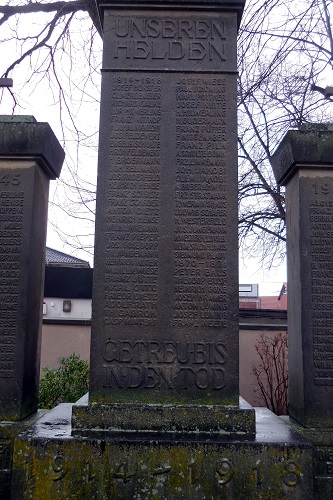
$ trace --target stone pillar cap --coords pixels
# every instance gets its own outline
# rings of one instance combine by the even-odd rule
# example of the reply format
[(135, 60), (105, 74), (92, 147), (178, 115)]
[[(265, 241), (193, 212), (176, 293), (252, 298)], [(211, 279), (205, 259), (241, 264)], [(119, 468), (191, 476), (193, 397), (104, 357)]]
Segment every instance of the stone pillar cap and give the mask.
[(271, 161), (275, 177), (279, 185), (286, 185), (294, 173), (301, 168), (310, 168), (314, 169), (323, 168), (333, 168), (333, 124), (307, 124), (296, 130), (291, 130), (285, 135), (277, 149), (271, 158)]
[(50, 179), (56, 179), (60, 174), (65, 155), (64, 151), (48, 123), (37, 122), (33, 116), (8, 116), (0, 115), (0, 159), (30, 159), (37, 161), (50, 177)]
[[(140, 6), (144, 5), (148, 5), (151, 7), (166, 5), (185, 8), (188, 7), (193, 8), (196, 6), (205, 6), (209, 7), (212, 6), (217, 7), (220, 9), (232, 11), (237, 11), (238, 27), (239, 27), (246, 0), (153, 0), (140, 0)], [(119, 4), (113, 0), (95, 0), (96, 7), (92, 7), (95, 14), (93, 17), (95, 25), (100, 34), (102, 34), (103, 26), (103, 11), (108, 8), (115, 8), (119, 5), (123, 6), (126, 5), (133, 5), (133, 7), (139, 3), (132, 0), (122, 0)]]

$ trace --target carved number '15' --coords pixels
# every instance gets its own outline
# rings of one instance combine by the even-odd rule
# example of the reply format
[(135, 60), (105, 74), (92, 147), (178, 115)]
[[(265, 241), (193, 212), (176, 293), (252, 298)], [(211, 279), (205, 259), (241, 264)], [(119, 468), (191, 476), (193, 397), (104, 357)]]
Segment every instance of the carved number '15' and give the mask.
[(16, 186), (20, 184), (20, 175), (19, 173), (15, 174), (11, 174), (7, 173), (0, 176), (0, 184), (5, 184), (6, 186), (11, 185)]

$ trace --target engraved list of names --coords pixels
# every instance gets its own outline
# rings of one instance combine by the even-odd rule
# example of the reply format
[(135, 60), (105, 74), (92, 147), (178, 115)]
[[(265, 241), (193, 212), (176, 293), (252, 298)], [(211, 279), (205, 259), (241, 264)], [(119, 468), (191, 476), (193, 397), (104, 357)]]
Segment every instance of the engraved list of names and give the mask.
[(18, 303), (18, 291), (20, 276), (20, 262), (22, 238), (23, 205), (24, 199), (24, 193), (21, 187), (21, 179), (19, 174), (9, 170), (2, 170), (0, 177), (0, 260), (1, 264), (0, 269), (0, 341), (1, 345), (0, 362), (0, 379), (6, 379), (14, 377), (14, 367), (17, 323)]
[(332, 315), (333, 307), (333, 203), (332, 199), (333, 189), (333, 181), (328, 178), (313, 179), (311, 186), (310, 211), (310, 237), (311, 259), (312, 300), (313, 316), (313, 347), (314, 381), (315, 385), (333, 385), (333, 337), (332, 333), (333, 323)]
[(226, 303), (225, 299), (226, 287), (226, 165), (226, 98), (225, 89), (226, 83), (224, 78), (195, 77), (197, 78), (180, 78), (176, 84), (176, 178), (175, 201), (175, 280), (173, 322), (175, 326), (220, 327), (226, 327)]
[(156, 326), (158, 252), (159, 197), (160, 185), (160, 138), (161, 116), (161, 79), (149, 76), (119, 76), (113, 76), (111, 101), (112, 109), (111, 119), (113, 123), (110, 139), (110, 156), (112, 156), (112, 167), (109, 171), (106, 182), (107, 196), (107, 225), (105, 258), (107, 267), (104, 276), (104, 324), (111, 325)]

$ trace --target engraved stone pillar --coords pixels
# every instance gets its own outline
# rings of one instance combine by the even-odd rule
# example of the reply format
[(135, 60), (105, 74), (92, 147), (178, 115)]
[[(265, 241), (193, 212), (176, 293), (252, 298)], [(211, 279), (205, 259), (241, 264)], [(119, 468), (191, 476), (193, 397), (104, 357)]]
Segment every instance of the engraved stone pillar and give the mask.
[(286, 186), (287, 255), (288, 259), (288, 339), (289, 361), (289, 415), (303, 426), (296, 428), (314, 444), (314, 476), (315, 498), (333, 498), (332, 464), (333, 452), (333, 271), (333, 126), (311, 125), (296, 131), (289, 131), (273, 157), (276, 178), (280, 184)]
[(37, 123), (34, 117), (14, 117), (0, 116), (0, 420), (13, 421), (21, 420), (36, 411), (38, 391), (40, 346), (41, 310), (43, 287), (48, 194), (49, 180), (59, 176), (64, 157), (64, 153), (48, 123)]
[(311, 125), (312, 128), (288, 132), (275, 154), (273, 158), (278, 183), (286, 186), (288, 278), (289, 377), (290, 381), (289, 406), (290, 416), (305, 426), (314, 427), (332, 427), (333, 421), (333, 246), (333, 128)]
[[(214, 414), (211, 404), (238, 408), (239, 402), (237, 205), (236, 38), (244, 0), (226, 2), (220, 1), (204, 8), (201, 2), (167, 2), (168, 7), (153, 3), (143, 7), (136, 4), (99, 1), (104, 37), (98, 182), (97, 199), (91, 353), (90, 403), (145, 404), (209, 405), (210, 416)], [(127, 411), (112, 406), (118, 424), (118, 409), (123, 419)], [(144, 416), (144, 425), (154, 424)], [(192, 425), (197, 418), (194, 410)], [(139, 416), (131, 421), (139, 423)]]

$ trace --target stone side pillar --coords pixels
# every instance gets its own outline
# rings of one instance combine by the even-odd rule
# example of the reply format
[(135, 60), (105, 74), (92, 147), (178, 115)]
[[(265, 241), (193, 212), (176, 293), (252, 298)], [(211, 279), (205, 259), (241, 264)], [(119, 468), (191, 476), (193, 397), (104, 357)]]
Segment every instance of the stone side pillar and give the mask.
[(59, 176), (64, 157), (64, 153), (49, 125), (45, 123), (37, 123), (34, 117), (14, 117), (0, 116), (0, 420), (20, 421), (37, 410), (37, 402), (39, 377), (41, 314), (44, 273), (48, 194), (49, 180)]
[(273, 157), (276, 178), (280, 185), (286, 186), (287, 253), (288, 261), (288, 329), (289, 369), (289, 416), (303, 426), (303, 432), (315, 445), (315, 488), (319, 498), (331, 498), (333, 494), (333, 483), (327, 478), (332, 475), (333, 441), (332, 437), (333, 423), (333, 126), (312, 125), (307, 128), (288, 132)]

